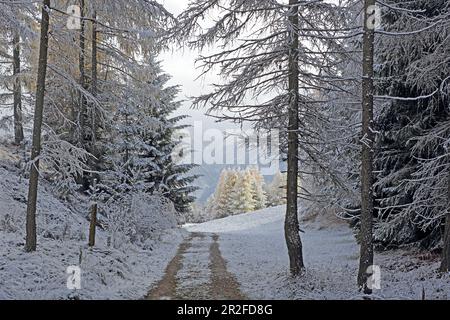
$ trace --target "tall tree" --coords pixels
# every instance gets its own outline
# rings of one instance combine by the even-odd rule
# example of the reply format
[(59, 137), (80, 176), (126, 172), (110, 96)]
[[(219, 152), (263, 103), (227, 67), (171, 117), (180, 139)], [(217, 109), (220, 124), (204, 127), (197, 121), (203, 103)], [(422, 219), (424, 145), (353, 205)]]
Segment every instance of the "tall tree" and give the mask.
[(376, 193), (379, 210), (377, 216), (378, 221), (374, 232), (376, 244), (393, 247), (407, 244), (430, 250), (439, 250), (443, 243), (445, 249), (446, 218), (448, 209), (448, 181), (449, 161), (450, 155), (448, 150), (450, 130), (449, 119), (449, 76), (450, 64), (448, 60), (450, 24), (448, 18), (450, 10), (450, 2), (442, 0), (408, 2), (403, 0), (395, 0), (392, 8), (384, 9), (383, 28), (388, 34), (377, 37), (377, 50), (380, 62), (380, 90), (383, 94), (384, 107), (376, 119), (378, 132), (376, 163)]
[(252, 185), (253, 199), (255, 203), (255, 210), (259, 210), (265, 208), (267, 203), (267, 196), (265, 190), (265, 183), (264, 178), (261, 173), (256, 167), (249, 168), (249, 172), (252, 178)]
[(45, 91), (45, 85), (47, 68), (49, 20), (50, 0), (43, 0), (43, 5), (41, 11), (41, 28), (39, 52), (38, 69), (36, 93), (36, 100), (34, 114), (34, 121), (32, 142), (31, 161), (32, 161), (29, 182), (28, 199), (26, 225), (26, 241), (25, 250), (29, 252), (36, 251), (37, 238), (36, 229), (36, 214), (37, 198), (39, 174), (39, 158), (41, 151), (41, 136), (43, 116)]
[[(91, 124), (85, 122), (89, 119), (87, 115), (87, 99), (84, 90), (87, 90), (86, 63), (86, 38), (87, 40), (86, 31), (86, 9), (85, 0), (80, 0), (80, 17), (81, 15), (79, 38), (79, 45), (80, 49), (79, 54), (79, 74), (80, 78), (79, 81), (81, 89), (79, 93), (79, 109), (77, 114), (78, 130), (79, 130), (78, 137), (78, 145), (87, 150), (90, 148), (88, 146), (91, 141), (87, 141), (88, 133), (88, 127), (90, 133)], [(90, 180), (87, 173), (83, 171), (79, 181), (85, 191), (89, 189)], [(91, 132), (92, 136), (93, 132)]]
[[(300, 238), (298, 234), (297, 201), (297, 175), (300, 171), (294, 161), (300, 161), (304, 165), (313, 162), (320, 162), (322, 156), (317, 150), (315, 133), (311, 131), (310, 123), (320, 121), (315, 106), (313, 92), (327, 86), (336, 86), (335, 78), (332, 74), (333, 64), (324, 48), (329, 48), (335, 38), (335, 28), (329, 28), (331, 22), (340, 21), (341, 13), (337, 5), (320, 1), (292, 1), (288, 4), (270, 0), (232, 0), (217, 1), (193, 0), (180, 16), (178, 24), (172, 32), (185, 43), (186, 38), (193, 49), (203, 50), (213, 45), (213, 53), (199, 58), (204, 73), (219, 70), (224, 80), (215, 85), (211, 92), (203, 94), (194, 100), (194, 105), (209, 108), (207, 113), (222, 121), (248, 122), (261, 131), (275, 129), (279, 129), (282, 142), (281, 153), (289, 153), (290, 171), (289, 206), (286, 224), (287, 242), (289, 248), (292, 274), (299, 274), (303, 266)], [(212, 25), (202, 19), (210, 13), (218, 17)], [(209, 28), (201, 28), (206, 23)], [(326, 78), (320, 75), (327, 72)]]
[(139, 191), (152, 194), (158, 192), (172, 201), (178, 213), (185, 213), (190, 210), (190, 204), (196, 199), (190, 194), (197, 189), (190, 184), (197, 178), (188, 173), (194, 165), (177, 164), (172, 158), (172, 154), (179, 142), (175, 137), (176, 128), (184, 128), (178, 125), (178, 121), (184, 117), (169, 117), (179, 106), (179, 102), (175, 100), (178, 91), (177, 87), (165, 87), (169, 77), (162, 72), (160, 65), (156, 60), (149, 58), (148, 62), (135, 66), (130, 72), (130, 76), (123, 84), (120, 92), (118, 87), (116, 94), (120, 96), (120, 105), (115, 113), (113, 130), (114, 134), (109, 144), (108, 161), (108, 167), (106, 178), (110, 187), (118, 193), (122, 193)]
[(289, 55), (289, 84), (288, 88), (289, 92), (288, 127), (288, 158), (287, 163), (288, 167), (287, 172), (287, 196), (285, 226), (285, 235), (290, 261), (290, 270), (293, 275), (299, 275), (304, 267), (303, 256), (298, 217), (298, 181), (299, 129), (299, 67), (299, 37), (299, 22), (297, 0), (290, 0), (289, 3), (292, 6), (289, 13), (290, 30), (289, 37), (290, 42)]
[(32, 44), (35, 37), (37, 36), (34, 21), (36, 10), (33, 2), (27, 2), (3, 1), (0, 5), (0, 11), (2, 14), (0, 20), (1, 29), (0, 46), (0, 63), (2, 66), (11, 65), (11, 74), (9, 75), (5, 72), (0, 73), (2, 90), (0, 96), (0, 103), (13, 107), (12, 118), (12, 124), (13, 130), (14, 142), (17, 146), (22, 143), (24, 139), (24, 113), (22, 109), (27, 105), (28, 92), (26, 85), (30, 83), (29, 75), (26, 71), (33, 62), (31, 59)]
[(20, 45), (20, 36), (18, 32), (14, 32), (13, 39), (13, 62), (14, 90), (14, 96), (13, 100), (14, 108), (14, 131), (15, 143), (18, 145), (22, 143), (24, 139), (23, 125), (22, 106), (22, 101), (21, 78), (21, 68)]
[(229, 205), (231, 210), (230, 214), (238, 214), (250, 212), (255, 210), (255, 206), (256, 202), (254, 198), (253, 178), (251, 173), (249, 170), (237, 172), (233, 187), (229, 192)]
[(232, 200), (230, 195), (235, 185), (238, 178), (238, 174), (235, 170), (223, 169), (220, 175), (216, 188), (213, 199), (213, 206), (212, 211), (214, 211), (214, 215), (218, 217), (218, 218), (222, 218), (232, 214)]
[[(92, 15), (92, 30), (91, 49), (92, 53), (91, 54), (91, 94), (95, 99), (97, 95), (98, 85), (98, 62), (97, 58), (98, 52), (98, 47), (97, 43), (98, 39), (97, 22), (97, 13), (94, 11)], [(91, 117), (92, 118), (91, 123), (91, 135), (92, 133), (91, 141), (93, 148), (93, 153), (96, 154), (95, 149), (97, 138), (97, 127), (96, 129), (97, 124), (96, 115), (95, 104), (92, 104)]]
[(440, 271), (443, 272), (449, 272), (450, 270), (450, 173), (448, 173), (447, 176), (447, 208), (445, 216), (445, 223), (443, 239), (443, 245), (441, 262)]
[(373, 183), (373, 160), (374, 138), (373, 108), (374, 94), (374, 85), (373, 81), (374, 71), (374, 32), (376, 22), (373, 18), (375, 13), (375, 0), (364, 0), (364, 23), (363, 46), (362, 104), (362, 134), (361, 141), (362, 145), (361, 186), (361, 219), (360, 234), (359, 238), (361, 246), (360, 251), (360, 259), (358, 277), (358, 286), (366, 293), (371, 293), (371, 289), (368, 285), (368, 268), (373, 265), (373, 214), (374, 206)]

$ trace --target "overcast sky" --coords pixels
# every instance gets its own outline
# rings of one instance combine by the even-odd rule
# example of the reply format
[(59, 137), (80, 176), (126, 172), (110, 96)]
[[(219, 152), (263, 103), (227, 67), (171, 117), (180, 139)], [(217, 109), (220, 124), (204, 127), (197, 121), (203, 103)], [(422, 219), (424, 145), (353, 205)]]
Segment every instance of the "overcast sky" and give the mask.
[[(233, 128), (238, 127), (231, 123), (216, 123), (214, 119), (204, 115), (205, 110), (191, 110), (191, 103), (188, 98), (194, 96), (207, 92), (211, 84), (219, 82), (219, 77), (213, 74), (209, 74), (197, 80), (195, 79), (200, 75), (201, 70), (195, 68), (195, 60), (199, 53), (191, 50), (184, 49), (172, 52), (166, 52), (160, 55), (161, 60), (165, 71), (173, 77), (170, 83), (172, 85), (181, 85), (181, 92), (179, 96), (180, 100), (187, 100), (181, 109), (179, 113), (188, 115), (192, 118), (186, 120), (189, 125), (196, 121), (203, 121), (203, 128), (218, 128), (223, 129)], [(182, 12), (187, 6), (189, 0), (159, 0), (175, 17)]]

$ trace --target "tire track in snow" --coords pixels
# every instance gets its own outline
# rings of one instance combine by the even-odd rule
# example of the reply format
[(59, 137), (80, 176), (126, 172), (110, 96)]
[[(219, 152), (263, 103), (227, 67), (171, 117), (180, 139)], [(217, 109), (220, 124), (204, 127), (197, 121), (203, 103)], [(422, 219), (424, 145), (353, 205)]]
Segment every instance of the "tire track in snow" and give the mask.
[(245, 299), (245, 296), (241, 293), (239, 284), (234, 276), (227, 270), (226, 263), (220, 252), (218, 240), (219, 236), (215, 234), (199, 233), (191, 233), (190, 237), (181, 244), (176, 255), (172, 260), (167, 267), (163, 278), (156, 287), (149, 292), (147, 299), (152, 300), (182, 299), (193, 300), (214, 300)]
[(212, 237), (214, 241), (210, 247), (210, 262), (211, 260), (210, 270), (212, 271), (211, 278), (211, 284), (212, 282), (211, 290), (212, 296), (217, 300), (243, 300), (247, 298), (241, 292), (239, 284), (236, 279), (234, 275), (227, 271), (226, 262), (221, 253), (219, 247), (219, 236), (215, 234)]
[(166, 268), (164, 276), (157, 286), (150, 291), (147, 297), (148, 300), (154, 300), (156, 299), (161, 300), (165, 300), (170, 299), (175, 296), (176, 292), (177, 282), (176, 275), (182, 267), (182, 260), (183, 254), (187, 251), (190, 246), (190, 241), (194, 234), (191, 234), (191, 237), (181, 243), (175, 256), (171, 261)]

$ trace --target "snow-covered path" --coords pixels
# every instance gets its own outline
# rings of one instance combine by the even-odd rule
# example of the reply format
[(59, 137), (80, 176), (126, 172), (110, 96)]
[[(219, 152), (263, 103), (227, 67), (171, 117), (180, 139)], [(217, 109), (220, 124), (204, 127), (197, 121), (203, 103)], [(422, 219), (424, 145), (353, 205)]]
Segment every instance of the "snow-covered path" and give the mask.
[(147, 298), (152, 300), (161, 299), (196, 299), (206, 300), (210, 299), (219, 300), (231, 299), (236, 300), (245, 298), (240, 291), (239, 286), (233, 275), (227, 271), (226, 263), (221, 254), (218, 242), (219, 236), (215, 234), (199, 233), (191, 233), (190, 237), (181, 244), (177, 253), (167, 267), (163, 279), (150, 292)]
[[(235, 277), (243, 295), (251, 299), (359, 299), (363, 298), (356, 288), (356, 277), (358, 265), (359, 251), (353, 232), (346, 224), (331, 217), (320, 216), (301, 222), (301, 227), (305, 232), (301, 234), (307, 274), (294, 280), (290, 277), (288, 267), (288, 256), (284, 238), (284, 217), (285, 207), (281, 206), (250, 213), (234, 216), (201, 224), (184, 226), (188, 231), (195, 234), (217, 234), (221, 254), (226, 262), (227, 270)], [(450, 295), (450, 282), (437, 272), (439, 260), (435, 258), (424, 259), (416, 252), (398, 250), (375, 254), (375, 263), (381, 267), (381, 289), (374, 292), (373, 298), (390, 299), (421, 299), (424, 291), (427, 299), (448, 299)], [(205, 266), (206, 256), (199, 253), (189, 258), (189, 263), (198, 266), (197, 270), (201, 270)], [(191, 276), (189, 282), (195, 281)]]
[[(324, 298), (335, 296), (341, 296), (346, 292), (348, 298), (348, 292), (357, 293), (352, 290), (354, 286), (358, 254), (358, 249), (351, 231), (347, 226), (342, 224), (328, 225), (324, 222), (318, 223), (310, 223), (301, 226), (305, 231), (302, 235), (305, 260), (308, 270), (307, 274), (301, 283), (290, 279), (288, 269), (288, 257), (284, 237), (284, 207), (275, 207), (248, 214), (233, 216), (196, 225), (189, 225), (185, 228), (191, 232), (211, 232), (220, 235), (220, 248), (231, 272), (236, 275), (243, 291), (248, 297), (256, 299)], [(329, 296), (326, 292), (334, 294)]]

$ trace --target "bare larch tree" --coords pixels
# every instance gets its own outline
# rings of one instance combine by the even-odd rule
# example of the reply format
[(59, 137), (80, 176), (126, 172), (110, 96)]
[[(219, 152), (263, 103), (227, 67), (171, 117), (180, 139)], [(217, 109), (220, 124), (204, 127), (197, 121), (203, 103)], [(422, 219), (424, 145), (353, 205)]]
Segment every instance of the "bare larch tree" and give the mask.
[(36, 233), (36, 215), (37, 197), (39, 174), (39, 158), (41, 151), (41, 138), (45, 91), (45, 85), (47, 68), (49, 20), (50, 0), (43, 0), (41, 23), (41, 30), (39, 52), (38, 69), (36, 93), (36, 97), (32, 143), (31, 164), (29, 183), (27, 211), (26, 224), (26, 242), (25, 249), (29, 252), (36, 251), (37, 236)]

